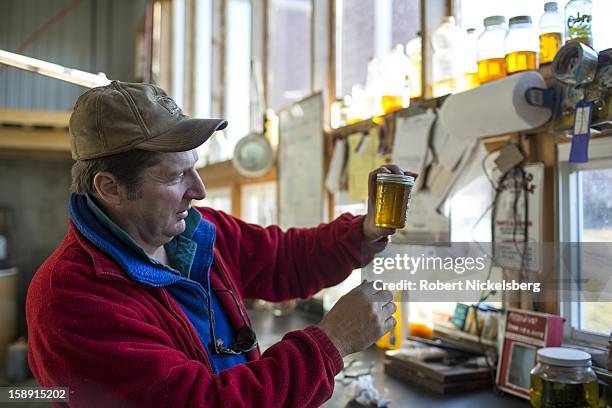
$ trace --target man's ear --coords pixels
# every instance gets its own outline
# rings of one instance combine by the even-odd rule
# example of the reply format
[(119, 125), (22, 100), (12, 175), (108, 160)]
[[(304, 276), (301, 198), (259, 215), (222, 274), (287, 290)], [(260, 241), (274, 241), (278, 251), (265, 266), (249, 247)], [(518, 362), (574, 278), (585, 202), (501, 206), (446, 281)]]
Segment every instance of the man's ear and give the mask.
[(121, 202), (121, 194), (119, 185), (118, 185), (116, 177), (110, 172), (98, 172), (94, 177), (93, 183), (96, 191), (101, 200), (105, 203), (111, 205), (119, 205)]

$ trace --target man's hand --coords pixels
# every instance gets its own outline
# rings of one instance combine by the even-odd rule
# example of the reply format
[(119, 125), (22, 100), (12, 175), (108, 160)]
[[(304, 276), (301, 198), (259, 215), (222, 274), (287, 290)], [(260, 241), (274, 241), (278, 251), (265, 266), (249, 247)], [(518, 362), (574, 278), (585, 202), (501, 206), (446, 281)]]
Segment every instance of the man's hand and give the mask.
[(389, 228), (380, 228), (375, 225), (376, 197), (376, 178), (378, 173), (389, 173), (413, 176), (415, 179), (419, 176), (415, 173), (405, 171), (395, 164), (386, 164), (369, 173), (368, 188), (368, 208), (366, 216), (363, 223), (363, 233), (366, 241), (371, 242), (379, 240), (381, 238), (395, 233), (395, 229)]
[(393, 294), (388, 291), (377, 291), (373, 286), (373, 282), (365, 282), (340, 298), (334, 306), (324, 317), (318, 326), (325, 332), (335, 345), (342, 357), (363, 350), (372, 344), (395, 326), (397, 322), (392, 315), (396, 310), (396, 305), (393, 301)]

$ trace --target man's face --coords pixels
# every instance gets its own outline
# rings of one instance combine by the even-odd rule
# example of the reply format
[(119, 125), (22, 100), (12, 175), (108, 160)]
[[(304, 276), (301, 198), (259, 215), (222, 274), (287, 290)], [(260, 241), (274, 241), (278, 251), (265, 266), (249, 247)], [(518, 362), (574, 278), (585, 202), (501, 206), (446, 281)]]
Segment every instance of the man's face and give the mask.
[(145, 169), (142, 175), (142, 183), (137, 200), (122, 200), (121, 211), (121, 217), (129, 232), (136, 240), (144, 243), (148, 246), (160, 247), (185, 230), (185, 220), (192, 199), (201, 200), (207, 195), (202, 181), (194, 167), (197, 157), (195, 150), (186, 152), (164, 153), (162, 161), (155, 166)]

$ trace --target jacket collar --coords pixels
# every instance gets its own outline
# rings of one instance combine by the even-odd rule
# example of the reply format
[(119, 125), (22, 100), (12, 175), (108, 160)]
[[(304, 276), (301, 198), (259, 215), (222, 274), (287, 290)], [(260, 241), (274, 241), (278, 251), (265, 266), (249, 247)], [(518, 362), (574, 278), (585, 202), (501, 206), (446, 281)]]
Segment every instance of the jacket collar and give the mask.
[[(88, 207), (85, 196), (73, 194), (70, 199), (68, 208), (75, 239), (88, 253), (93, 259), (95, 272), (98, 277), (125, 280), (131, 280), (155, 287), (167, 286), (184, 279), (171, 268), (164, 265), (153, 265), (145, 259), (131, 246), (117, 237), (101, 223)], [(205, 237), (202, 241), (198, 240), (198, 245), (205, 245), (210, 248), (209, 253), (212, 261), (213, 248), (216, 233), (214, 224), (202, 219), (196, 227), (198, 237)], [(193, 230), (184, 233), (194, 234)], [(189, 211), (197, 211), (193, 209)]]

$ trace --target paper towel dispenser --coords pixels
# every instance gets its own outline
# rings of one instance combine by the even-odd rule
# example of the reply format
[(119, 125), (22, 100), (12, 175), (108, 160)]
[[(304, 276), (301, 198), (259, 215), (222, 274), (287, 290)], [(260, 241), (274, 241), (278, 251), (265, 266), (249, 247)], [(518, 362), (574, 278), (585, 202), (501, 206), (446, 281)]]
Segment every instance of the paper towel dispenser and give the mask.
[(551, 119), (554, 103), (554, 90), (548, 89), (542, 76), (537, 71), (527, 71), (512, 75), (508, 77), (487, 83), (471, 90), (449, 96), (444, 102), (439, 113), (439, 118), (444, 127), (455, 137), (465, 140), (510, 133), (538, 128)]

